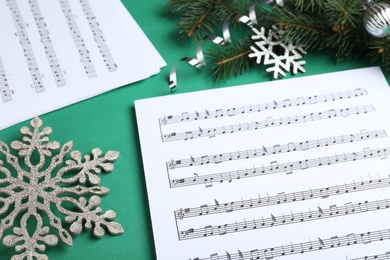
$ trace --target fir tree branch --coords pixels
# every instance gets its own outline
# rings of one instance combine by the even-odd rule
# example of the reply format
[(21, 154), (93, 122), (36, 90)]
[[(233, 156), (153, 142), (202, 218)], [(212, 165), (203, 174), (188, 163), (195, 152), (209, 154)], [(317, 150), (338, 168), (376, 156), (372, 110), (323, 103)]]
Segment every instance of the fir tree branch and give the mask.
[[(325, 1), (323, 0), (297, 0), (294, 2), (293, 0), (292, 3), (295, 7), (296, 10), (301, 12), (306, 11), (310, 11), (314, 13), (322, 14), (325, 10)], [(289, 2), (288, 5), (291, 5)]]
[[(359, 0), (285, 0), (284, 7), (275, 7), (265, 6), (259, 2), (256, 7), (256, 12), (259, 25), (269, 29), (272, 24), (282, 25), (286, 31), (283, 36), (283, 41), (292, 43), (296, 45), (305, 45), (305, 50), (314, 49), (318, 50), (327, 49), (333, 51), (338, 62), (353, 55), (370, 54), (373, 60), (381, 59), (384, 67), (390, 71), (390, 36), (378, 39), (369, 35), (364, 27), (363, 17), (364, 13), (363, 3)], [(213, 34), (216, 29), (221, 30), (223, 21), (229, 18), (234, 26), (238, 23), (232, 21), (232, 14), (248, 14), (251, 0), (170, 0), (167, 10), (171, 13), (179, 16), (177, 26), (180, 30), (180, 34), (198, 40), (207, 35)], [(245, 35), (246, 29), (239, 28), (240, 40), (224, 46), (217, 46), (213, 49), (208, 49), (206, 53), (212, 64), (211, 70), (216, 80), (228, 78), (238, 75), (246, 71), (254, 62), (247, 56), (250, 52), (250, 47), (253, 43), (251, 39)], [(376, 4), (387, 0), (375, 0)]]
[(223, 0), (220, 0), (219, 2), (223, 9), (224, 9), (231, 15), (229, 16), (233, 16), (235, 14), (233, 10), (232, 10), (225, 4)]
[(248, 12), (249, 8), (249, 0), (245, 0), (241, 1), (237, 0), (172, 0), (168, 3), (167, 11), (180, 17), (176, 27), (180, 28), (179, 34), (192, 38), (196, 41), (208, 35), (213, 34), (215, 30), (218, 26), (222, 26), (222, 22), (226, 20), (231, 20), (232, 16), (242, 11)]
[(278, 8), (274, 9), (274, 19), (276, 23), (282, 26), (287, 30), (283, 37), (287, 42), (292, 42), (295, 44), (301, 44), (306, 46), (306, 48), (311, 48), (322, 49), (328, 46), (328, 38), (333, 34), (331, 29), (328, 25), (323, 23), (323, 18), (320, 16), (316, 16), (309, 12), (300, 12), (299, 14), (294, 10), (288, 7)]
[(212, 64), (211, 67), (211, 71), (215, 80), (226, 79), (239, 75), (243, 73), (249, 69), (254, 61), (248, 58), (248, 54), (252, 52), (250, 47), (253, 43), (250, 37), (245, 38), (247, 39), (242, 40), (226, 45), (217, 46), (217, 48), (208, 50), (207, 56), (209, 60)]
[(337, 1), (330, 1), (326, 2), (325, 7), (326, 8), (325, 17), (329, 20), (330, 24), (334, 24), (340, 26), (343, 30), (345, 26), (350, 27), (354, 27), (362, 25), (362, 19), (364, 10), (363, 8), (363, 4), (358, 1), (354, 0), (339, 0)]
[(215, 1), (211, 1), (210, 3), (211, 3), (209, 7), (207, 9), (191, 27), (188, 31), (187, 29), (187, 34), (190, 38), (193, 35), (195, 30), (200, 27), (202, 22), (207, 18), (215, 7)]
[(390, 70), (390, 36), (386, 36), (386, 37), (371, 40), (368, 44), (369, 47), (368, 47), (371, 51), (369, 55), (370, 56), (372, 57), (373, 61), (375, 61), (379, 59), (381, 59), (381, 61), (385, 67), (386, 70)]

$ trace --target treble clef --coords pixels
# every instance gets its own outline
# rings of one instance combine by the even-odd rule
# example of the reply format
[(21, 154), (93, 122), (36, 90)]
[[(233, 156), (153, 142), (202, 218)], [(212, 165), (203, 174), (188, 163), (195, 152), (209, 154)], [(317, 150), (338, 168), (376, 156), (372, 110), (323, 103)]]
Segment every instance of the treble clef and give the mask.
[(181, 221), (184, 217), (184, 214), (183, 209), (182, 207), (178, 213), (177, 212), (177, 216)]
[(164, 125), (166, 125), (168, 122), (167, 117), (165, 116), (161, 119), (161, 123)]
[(176, 164), (174, 160), (172, 159), (170, 163), (169, 162), (169, 167), (172, 171), (173, 170), (176, 168)]

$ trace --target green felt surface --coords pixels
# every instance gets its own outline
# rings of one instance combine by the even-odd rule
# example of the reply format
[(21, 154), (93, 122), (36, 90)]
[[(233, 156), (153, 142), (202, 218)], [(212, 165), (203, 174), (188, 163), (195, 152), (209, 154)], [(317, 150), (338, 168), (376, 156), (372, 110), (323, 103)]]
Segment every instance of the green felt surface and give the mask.
[[(123, 0), (125, 5), (163, 57), (168, 65), (157, 75), (143, 81), (123, 87), (79, 103), (42, 116), (45, 125), (50, 125), (54, 130), (51, 140), (56, 140), (63, 144), (69, 140), (74, 140), (74, 149), (80, 150), (83, 154), (88, 153), (95, 147), (99, 147), (105, 152), (109, 150), (116, 150), (121, 152), (120, 158), (115, 163), (115, 170), (109, 174), (102, 174), (101, 185), (111, 189), (110, 195), (103, 197), (101, 207), (105, 210), (111, 209), (117, 212), (116, 221), (121, 223), (125, 231), (124, 235), (116, 236), (107, 235), (99, 239), (94, 238), (90, 231), (84, 231), (79, 235), (73, 236), (73, 247), (69, 247), (62, 243), (53, 248), (48, 248), (46, 252), (50, 259), (96, 259), (155, 259), (153, 236), (140, 148), (133, 100), (166, 95), (171, 95), (167, 83), (170, 66), (183, 56), (195, 56), (195, 44), (190, 41), (179, 41), (175, 24), (176, 20), (168, 15), (165, 11), (168, 0), (145, 0), (141, 1)], [(178, 67), (178, 75), (179, 85), (177, 93), (225, 87), (271, 80), (271, 75), (266, 73), (264, 67), (260, 66), (237, 78), (225, 81), (214, 83), (210, 75), (204, 72), (200, 72), (181, 63)], [(349, 69), (373, 66), (368, 60), (351, 59), (340, 64), (336, 64), (332, 54), (321, 52), (315, 53), (311, 52), (305, 57), (307, 73), (294, 76), (299, 77)], [(28, 121), (0, 131), (0, 139), (8, 144), (13, 140), (20, 138), (19, 128), (24, 125), (30, 125)], [(14, 253), (14, 248), (6, 248), (0, 243), (0, 259), (10, 259)], [(289, 84), (284, 78), (279, 84)], [(385, 73), (387, 79), (390, 80), (390, 73)]]

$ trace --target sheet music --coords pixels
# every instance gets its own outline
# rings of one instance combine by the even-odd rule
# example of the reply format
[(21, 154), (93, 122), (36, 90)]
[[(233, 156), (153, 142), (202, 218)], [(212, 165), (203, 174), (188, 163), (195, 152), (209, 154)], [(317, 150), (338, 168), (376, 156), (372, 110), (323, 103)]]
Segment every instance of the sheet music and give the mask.
[(226, 260), (241, 259), (390, 259), (390, 231), (388, 220), (390, 213), (390, 124), (387, 117), (390, 106), (390, 90), (379, 68), (367, 68), (342, 72), (278, 81), (139, 100), (135, 104), (156, 249), (158, 259)]
[(0, 106), (0, 129), (21, 121), (77, 102), (127, 84), (147, 78), (159, 72), (160, 68), (166, 64), (162, 59), (119, 0), (108, 1), (100, 0), (5, 0), (0, 2), (0, 32), (2, 39), (0, 43), (0, 89), (1, 93)]

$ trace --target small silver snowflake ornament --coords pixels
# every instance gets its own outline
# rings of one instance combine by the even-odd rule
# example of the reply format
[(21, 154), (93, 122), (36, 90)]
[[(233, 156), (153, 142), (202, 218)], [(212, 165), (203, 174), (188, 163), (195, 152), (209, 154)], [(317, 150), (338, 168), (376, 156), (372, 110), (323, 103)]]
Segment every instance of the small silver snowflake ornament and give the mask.
[[(22, 127), (21, 132), (24, 136), (22, 141), (12, 141), (11, 148), (18, 151), (19, 158), (12, 154), (9, 147), (4, 142), (0, 141), (0, 155), (5, 154), (5, 162), (13, 168), (15, 173), (6, 168), (4, 161), (0, 160), (0, 238), (5, 246), (14, 247), (17, 254), (10, 259), (15, 260), (33, 259), (44, 260), (48, 259), (48, 255), (40, 253), (45, 251), (46, 245), (53, 246), (58, 245), (58, 237), (66, 244), (72, 247), (72, 236), (63, 226), (62, 220), (50, 209), (53, 205), (65, 218), (65, 222), (71, 224), (69, 228), (71, 233), (78, 234), (83, 230), (83, 226), (88, 229), (93, 228), (94, 236), (101, 237), (105, 232), (104, 226), (111, 235), (118, 235), (125, 232), (120, 224), (112, 221), (116, 216), (115, 211), (109, 210), (102, 214), (102, 210), (99, 206), (101, 201), (100, 197), (109, 193), (110, 189), (97, 185), (101, 182), (99, 175), (101, 171), (110, 172), (115, 168), (112, 163), (118, 158), (119, 152), (109, 151), (102, 157), (102, 151), (96, 148), (92, 150), (92, 158), (89, 154), (83, 157), (79, 151), (71, 151), (73, 144), (71, 140), (61, 147), (57, 141), (48, 141), (53, 130), (49, 127), (44, 127), (41, 132), (42, 120), (37, 117), (30, 121), (33, 131), (26, 127)], [(33, 217), (36, 222), (35, 231), (31, 232), (32, 227), (28, 227), (28, 221)], [(4, 232), (12, 227), (13, 234), (7, 235), (3, 238)], [(50, 229), (46, 224), (42, 217), (45, 214), (49, 220)], [(64, 157), (70, 153), (70, 159), (66, 160), (64, 166)], [(17, 217), (21, 217), (19, 226), (16, 226)], [(58, 235), (50, 233), (55, 230)], [(19, 163), (24, 158), (24, 164)], [(54, 156), (52, 152), (58, 152)]]
[[(281, 36), (285, 33), (282, 29), (275, 26), (273, 26), (273, 30), (270, 29), (267, 37), (266, 35), (264, 27), (260, 27), (260, 31), (255, 28), (251, 28), (255, 34), (252, 38), (255, 42), (255, 46), (250, 47), (253, 52), (249, 54), (249, 58), (256, 58), (257, 65), (263, 61), (264, 65), (272, 65), (265, 70), (268, 72), (273, 72), (274, 79), (277, 79), (279, 74), (286, 77), (286, 72), (290, 71), (290, 67), (293, 66), (293, 74), (295, 74), (299, 71), (301, 72), (305, 72), (305, 69), (302, 67), (307, 63), (305, 61), (301, 60), (302, 56), (301, 54), (306, 54), (306, 53), (302, 46), (295, 46), (290, 43), (285, 43), (281, 40)], [(283, 54), (279, 55), (275, 52), (282, 50)]]

